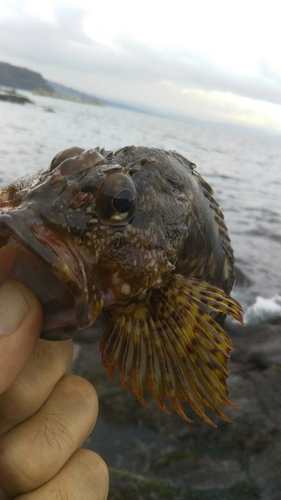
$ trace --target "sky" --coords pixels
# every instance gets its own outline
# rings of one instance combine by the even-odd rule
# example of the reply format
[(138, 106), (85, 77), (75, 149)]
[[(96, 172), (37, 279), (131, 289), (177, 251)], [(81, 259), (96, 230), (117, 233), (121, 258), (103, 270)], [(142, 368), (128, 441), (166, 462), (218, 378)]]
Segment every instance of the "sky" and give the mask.
[(281, 59), (280, 55), (281, 39), (279, 2), (275, 0), (228, 0), (171, 0), (167, 2), (156, 0), (66, 0), (0, 0), (0, 61), (6, 62), (40, 72), (45, 78), (102, 98), (120, 101), (194, 119), (250, 126), (277, 134), (281, 132)]

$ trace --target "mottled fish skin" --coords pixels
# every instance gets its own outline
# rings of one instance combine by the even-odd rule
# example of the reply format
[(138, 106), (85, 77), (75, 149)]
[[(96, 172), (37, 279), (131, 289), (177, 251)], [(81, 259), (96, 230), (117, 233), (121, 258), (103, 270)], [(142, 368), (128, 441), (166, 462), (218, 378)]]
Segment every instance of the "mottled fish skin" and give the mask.
[(22, 281), (34, 291), (43, 305), (44, 315), (43, 338), (58, 340), (68, 338), (92, 324), (100, 312), (104, 311), (109, 320), (101, 341), (101, 356), (111, 378), (116, 368), (123, 384), (137, 395), (144, 405), (144, 391), (149, 390), (163, 411), (169, 412), (163, 400), (167, 398), (182, 417), (189, 421), (181, 406), (186, 400), (204, 420), (213, 425), (204, 412), (207, 406), (224, 419), (228, 420), (221, 410), (224, 405), (232, 405), (228, 397), (226, 379), (228, 375), (227, 362), (231, 348), (231, 342), (220, 325), (227, 313), (242, 322), (242, 311), (238, 303), (228, 296), (234, 283), (233, 252), (222, 212), (214, 199), (212, 189), (195, 169), (195, 165), (176, 152), (153, 148), (129, 146), (109, 152), (99, 148), (86, 151), (80, 148), (71, 148), (60, 153), (53, 159), (49, 168), (15, 182), (0, 193), (0, 246), (8, 244), (17, 248), (17, 258), (11, 277)]

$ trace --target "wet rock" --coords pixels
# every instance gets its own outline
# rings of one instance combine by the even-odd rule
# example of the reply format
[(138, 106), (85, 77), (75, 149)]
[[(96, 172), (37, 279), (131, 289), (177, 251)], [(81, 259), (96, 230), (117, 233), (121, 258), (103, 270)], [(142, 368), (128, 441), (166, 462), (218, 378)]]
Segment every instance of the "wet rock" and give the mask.
[(233, 352), (231, 356), (232, 361), (236, 361), (239, 362), (239, 368), (246, 370), (257, 368), (262, 370), (268, 368), (273, 365), (281, 365), (281, 325), (266, 324), (250, 325), (243, 327), (235, 323), (228, 323), (228, 332), (233, 342), (234, 348)]
[(235, 265), (234, 266), (235, 280), (236, 286), (241, 287), (247, 287), (251, 286), (252, 282), (248, 276), (246, 275), (244, 271)]
[(266, 500), (270, 499), (275, 500), (280, 500), (281, 496), (281, 435), (280, 434), (272, 441), (272, 446), (270, 450), (266, 449), (260, 454), (251, 457), (250, 462), (249, 473), (256, 479), (256, 483), (261, 493), (260, 500)]
[(101, 362), (99, 352), (99, 341), (103, 322), (84, 335), (76, 349), (76, 357), (71, 370), (88, 378), (95, 386), (99, 395), (100, 411), (97, 425), (85, 445), (101, 454), (110, 467), (111, 482), (109, 500), (167, 499), (182, 500), (281, 500), (281, 325), (251, 325), (244, 327), (230, 322), (225, 326), (235, 346), (230, 361), (229, 391), (232, 401), (237, 405), (236, 409), (226, 407), (225, 412), (233, 421), (232, 425), (209, 414), (216, 423), (218, 428), (212, 428), (194, 415), (187, 405), (184, 409), (193, 420), (193, 424), (188, 424), (175, 414), (167, 415), (160, 411), (148, 393), (146, 399), (149, 407), (143, 407), (134, 395), (125, 390), (118, 379), (115, 385), (111, 383)]
[(20, 94), (13, 90), (9, 90), (1, 91), (0, 89), (0, 101), (6, 101), (14, 103), (23, 104), (27, 103), (32, 104), (34, 104), (34, 102), (25, 96)]

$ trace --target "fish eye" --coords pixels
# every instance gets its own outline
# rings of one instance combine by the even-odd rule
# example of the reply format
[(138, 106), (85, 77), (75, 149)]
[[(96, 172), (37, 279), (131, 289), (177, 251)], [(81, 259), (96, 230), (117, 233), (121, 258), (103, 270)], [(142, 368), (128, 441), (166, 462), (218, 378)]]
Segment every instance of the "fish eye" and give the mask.
[(125, 223), (132, 219), (135, 211), (136, 193), (136, 189), (133, 180), (128, 175), (121, 173), (115, 173), (108, 176), (101, 187), (101, 189), (97, 200), (96, 209), (97, 215), (104, 221), (108, 223), (117, 224)]

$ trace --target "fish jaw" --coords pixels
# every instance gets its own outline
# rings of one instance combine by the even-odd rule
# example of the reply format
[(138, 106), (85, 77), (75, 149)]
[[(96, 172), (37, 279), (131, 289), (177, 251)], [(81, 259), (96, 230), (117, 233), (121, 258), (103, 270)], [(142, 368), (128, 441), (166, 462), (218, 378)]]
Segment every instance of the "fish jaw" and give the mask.
[(38, 222), (26, 208), (21, 210), (9, 211), (0, 215), (0, 247), (8, 245), (15, 254), (13, 265), (9, 274), (6, 278), (18, 280), (27, 286), (37, 297), (42, 305), (44, 321), (41, 337), (51, 340), (65, 340), (92, 324), (103, 308), (103, 300), (88, 273), (83, 258), (83, 251), (66, 235), (62, 235), (60, 231)]

